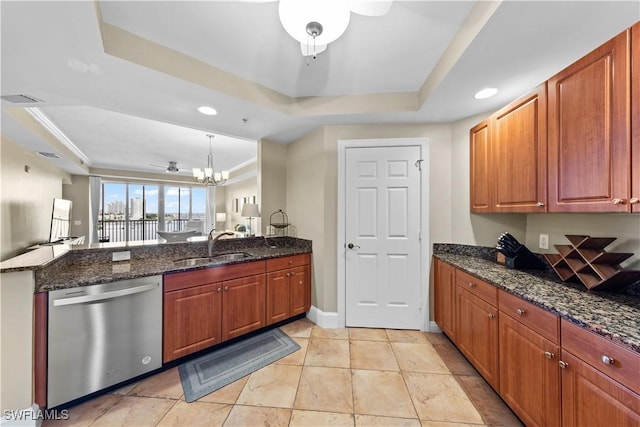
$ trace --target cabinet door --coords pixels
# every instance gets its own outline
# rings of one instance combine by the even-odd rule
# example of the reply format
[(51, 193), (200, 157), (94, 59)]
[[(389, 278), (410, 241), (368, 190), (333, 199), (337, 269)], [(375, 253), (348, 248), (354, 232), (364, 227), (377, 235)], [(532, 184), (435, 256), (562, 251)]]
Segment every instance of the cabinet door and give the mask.
[(502, 109), (493, 115), (491, 119), (492, 133), (491, 150), (494, 173), (493, 185), (495, 197), (493, 210), (497, 212), (545, 212), (547, 195), (547, 98), (546, 83), (536, 88), (533, 92)]
[(223, 282), (223, 306), (224, 310), (222, 320), (222, 337), (223, 341), (236, 337), (265, 326), (265, 298), (266, 292), (265, 279), (265, 275), (263, 274)]
[(272, 324), (287, 319), (290, 315), (290, 295), (288, 269), (267, 273), (266, 278), (266, 317), (267, 324)]
[(623, 386), (568, 352), (563, 350), (562, 355), (562, 360), (567, 366), (561, 370), (562, 380), (562, 412), (563, 426), (571, 427), (605, 426), (628, 427), (640, 425), (640, 396)]
[(632, 68), (631, 88), (632, 92), (631, 96), (632, 146), (632, 168), (631, 197), (630, 202), (632, 202), (631, 206), (632, 212), (640, 212), (640, 82), (640, 21), (631, 28), (632, 39), (631, 43), (632, 49), (631, 54)]
[(456, 336), (458, 347), (484, 378), (495, 390), (499, 390), (498, 310), (494, 307), (460, 286), (456, 286)]
[(221, 318), (222, 284), (218, 283), (165, 293), (163, 303), (164, 312), (163, 317), (163, 362), (167, 362), (208, 347), (221, 341)]
[(560, 426), (561, 415), (560, 410), (560, 388), (559, 347), (555, 345), (508, 315), (500, 312), (499, 328), (500, 332), (500, 393), (503, 399), (527, 426)]
[(434, 305), (435, 313), (434, 317), (436, 322), (445, 334), (455, 340), (454, 332), (455, 310), (455, 268), (448, 263), (435, 259), (434, 292), (435, 303)]
[(628, 101), (630, 77), (627, 50), (627, 32), (625, 31), (557, 74), (548, 81), (549, 101), (548, 107), (549, 121), (548, 125), (549, 163), (549, 212), (581, 211), (586, 212), (611, 211), (629, 211), (629, 173), (630, 169), (629, 106)]
[(294, 268), (289, 270), (290, 275), (289, 279), (290, 287), (289, 299), (290, 305), (289, 310), (290, 316), (305, 313), (308, 309), (308, 304), (310, 289), (310, 266), (308, 265)]
[(485, 120), (470, 130), (470, 211), (476, 213), (491, 212), (493, 204), (490, 189), (491, 175), (490, 154), (490, 131), (489, 120)]

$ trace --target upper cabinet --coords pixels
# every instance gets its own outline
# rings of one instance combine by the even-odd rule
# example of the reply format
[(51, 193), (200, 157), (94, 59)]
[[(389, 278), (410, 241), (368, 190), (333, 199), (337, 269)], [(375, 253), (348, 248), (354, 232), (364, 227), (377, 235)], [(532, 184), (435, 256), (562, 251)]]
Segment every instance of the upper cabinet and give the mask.
[(493, 212), (545, 212), (547, 196), (547, 135), (546, 131), (547, 119), (547, 83), (541, 85), (528, 95), (514, 102), (492, 115), (492, 138), (491, 148), (495, 177), (493, 181), (494, 195)]
[(632, 158), (632, 173), (630, 205), (633, 212), (640, 212), (640, 21), (631, 28), (631, 92), (631, 123), (632, 127), (631, 136), (632, 140), (631, 144)]
[(557, 212), (586, 211), (629, 211), (630, 177), (630, 135), (628, 98), (630, 81), (628, 55), (628, 32), (625, 31), (560, 72), (549, 80), (549, 124), (548, 128), (549, 154), (549, 210)]
[(471, 212), (479, 213), (502, 212), (640, 212), (640, 82), (640, 21), (631, 27), (569, 66), (527, 95), (511, 103), (471, 130), (470, 141), (471, 189)]
[(492, 211), (492, 206), (490, 188), (490, 172), (491, 168), (490, 161), (490, 120), (485, 120), (470, 130), (470, 198), (471, 212), (484, 213)]

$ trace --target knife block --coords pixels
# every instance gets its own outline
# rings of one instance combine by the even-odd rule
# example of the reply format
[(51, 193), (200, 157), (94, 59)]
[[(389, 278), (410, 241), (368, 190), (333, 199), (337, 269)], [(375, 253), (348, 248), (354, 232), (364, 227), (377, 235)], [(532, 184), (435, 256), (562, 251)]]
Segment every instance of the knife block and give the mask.
[(505, 265), (507, 268), (523, 270), (543, 270), (547, 269), (547, 265), (540, 259), (534, 254), (528, 250), (525, 246), (521, 246), (521, 247), (517, 249), (515, 256), (511, 257), (506, 257), (505, 261)]

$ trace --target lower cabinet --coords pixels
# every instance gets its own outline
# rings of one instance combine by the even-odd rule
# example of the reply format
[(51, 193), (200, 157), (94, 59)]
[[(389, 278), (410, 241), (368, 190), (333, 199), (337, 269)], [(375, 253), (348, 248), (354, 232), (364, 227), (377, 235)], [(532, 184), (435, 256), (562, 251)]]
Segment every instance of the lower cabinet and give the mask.
[(497, 288), (456, 270), (456, 289), (455, 310), (456, 316), (455, 329), (455, 342), (461, 352), (465, 355), (478, 371), (495, 390), (499, 390), (499, 358), (498, 335), (498, 310), (495, 306), (497, 302)]
[[(270, 324), (310, 310), (310, 253), (261, 261), (166, 274), (164, 278), (163, 323), (163, 363), (168, 362), (261, 328)], [(268, 264), (273, 271), (266, 273)]]
[(267, 260), (266, 268), (267, 272), (266, 277), (267, 296), (266, 309), (266, 324), (273, 324), (298, 314), (306, 313), (310, 308), (310, 284), (311, 276), (310, 255), (304, 254)]
[(435, 299), (434, 308), (435, 312), (434, 319), (444, 333), (452, 339), (455, 339), (454, 333), (455, 311), (454, 313), (455, 289), (455, 268), (449, 264), (436, 259), (434, 262), (435, 273), (434, 274), (434, 293)]
[[(559, 317), (554, 314), (494, 286), (449, 265), (454, 272), (455, 284), (447, 282), (443, 261), (436, 260), (436, 273), (434, 277), (434, 295), (437, 321), (441, 328), (448, 323), (442, 313), (455, 313), (455, 335), (447, 334), (465, 356), (527, 426), (599, 427), (604, 426), (628, 427), (640, 425), (640, 355)], [(451, 288), (455, 289), (455, 299), (450, 298)]]

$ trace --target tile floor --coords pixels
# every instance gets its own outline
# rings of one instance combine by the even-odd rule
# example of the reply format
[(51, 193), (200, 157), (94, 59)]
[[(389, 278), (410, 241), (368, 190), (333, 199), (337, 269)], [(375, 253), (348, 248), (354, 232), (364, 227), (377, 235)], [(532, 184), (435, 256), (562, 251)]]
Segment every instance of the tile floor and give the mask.
[(344, 329), (322, 329), (303, 318), (280, 328), (299, 343), (300, 350), (193, 403), (185, 403), (177, 367), (68, 409), (71, 419), (64, 421), (46, 421), (43, 426), (297, 426), (465, 426), (471, 425), (504, 426), (523, 426), (520, 422), (444, 335), (410, 331), (354, 328)]

